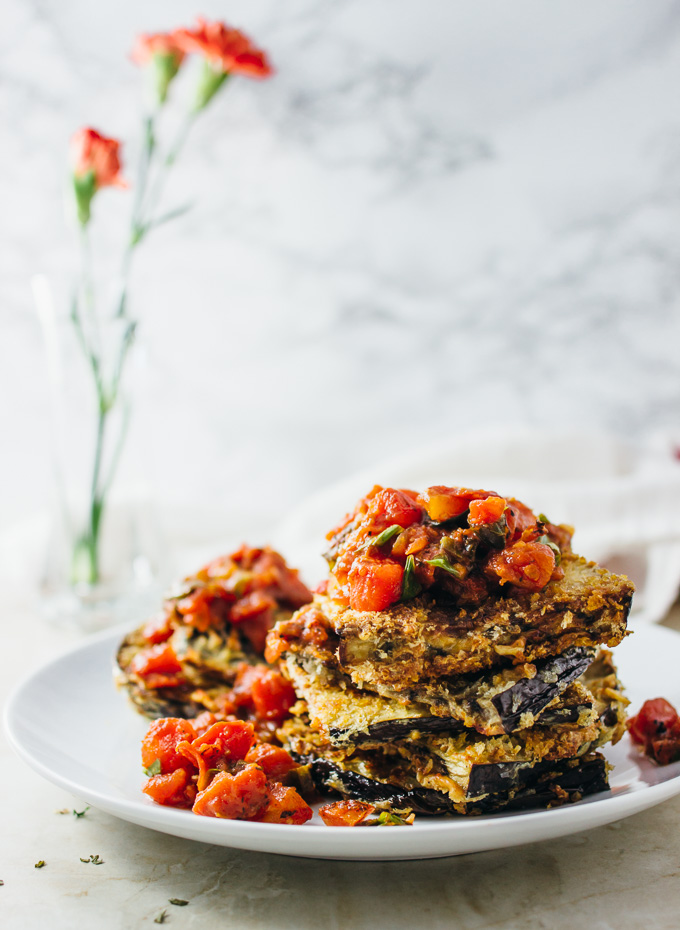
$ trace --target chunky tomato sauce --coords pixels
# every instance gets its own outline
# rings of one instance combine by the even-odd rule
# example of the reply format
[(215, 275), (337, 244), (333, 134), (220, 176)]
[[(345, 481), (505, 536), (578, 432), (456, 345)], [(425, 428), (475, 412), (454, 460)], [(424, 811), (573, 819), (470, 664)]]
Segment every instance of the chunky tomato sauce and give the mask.
[(193, 719), (169, 718), (159, 719), (152, 724), (142, 743), (142, 763), (149, 778), (143, 789), (146, 794), (159, 804), (190, 809), (198, 815), (272, 823), (303, 824), (312, 817), (312, 810), (295, 788), (283, 784), (282, 779), (298, 765), (283, 748), (259, 740), (252, 723), (234, 718), (220, 718), (208, 711)]
[(564, 577), (560, 564), (562, 552), (570, 549), (571, 531), (566, 527), (553, 525), (543, 516), (537, 518), (527, 506), (511, 498), (502, 498), (493, 492), (456, 487), (433, 486), (420, 493), (411, 490), (375, 487), (328, 537), (331, 547), (326, 555), (332, 574), (326, 593), (357, 610), (381, 611), (400, 601), (406, 601), (428, 589), (440, 589), (462, 604), (476, 605), (506, 585), (531, 591), (541, 591), (550, 581)]
[[(161, 613), (148, 621), (142, 629), (142, 637), (148, 644), (132, 660), (129, 671), (143, 680), (146, 688), (171, 688), (185, 684), (181, 663), (176, 655), (171, 640), (176, 630), (188, 626), (200, 632), (216, 629), (229, 629), (238, 641), (243, 639), (255, 653), (263, 654), (267, 634), (284, 610), (292, 611), (311, 601), (312, 594), (299, 578), (297, 571), (289, 568), (282, 556), (270, 548), (253, 548), (245, 545), (230, 555), (217, 558), (184, 581), (176, 593), (166, 598)], [(266, 682), (258, 681), (252, 696), (258, 701)]]

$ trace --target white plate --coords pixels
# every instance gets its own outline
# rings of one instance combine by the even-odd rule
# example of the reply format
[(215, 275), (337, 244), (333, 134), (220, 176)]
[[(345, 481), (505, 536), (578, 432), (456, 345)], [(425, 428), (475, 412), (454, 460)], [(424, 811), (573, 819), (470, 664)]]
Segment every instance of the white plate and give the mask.
[[(136, 715), (112, 683), (112, 661), (121, 633), (111, 631), (89, 640), (36, 672), (13, 693), (5, 711), (5, 726), (14, 749), (39, 774), (92, 805), (128, 821), (168, 834), (213, 844), (295, 856), (346, 859), (407, 859), (447, 856), (505, 847), (566, 835), (612, 822), (651, 807), (680, 792), (680, 763), (660, 768), (639, 755), (626, 738), (605, 753), (614, 767), (610, 777), (612, 791), (555, 810), (464, 818), (418, 818), (413, 826), (385, 828), (328, 828), (316, 817), (304, 826), (262, 824), (214, 819), (156, 805), (141, 793), (140, 742), (148, 723)], [(666, 629), (649, 626), (629, 637), (616, 651), (620, 674), (635, 712), (644, 700), (662, 695), (680, 708), (680, 636)]]

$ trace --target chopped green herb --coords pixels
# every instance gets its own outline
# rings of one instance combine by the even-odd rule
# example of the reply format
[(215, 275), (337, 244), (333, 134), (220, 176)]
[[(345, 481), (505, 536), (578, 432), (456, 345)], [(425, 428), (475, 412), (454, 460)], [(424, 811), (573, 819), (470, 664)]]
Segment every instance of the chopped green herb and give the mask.
[(561, 552), (558, 546), (553, 542), (550, 539), (547, 535), (541, 535), (536, 541), (541, 544), (546, 545), (552, 550), (555, 556), (555, 562), (556, 566), (559, 566), (561, 561)]
[(161, 774), (161, 762), (159, 758), (156, 758), (152, 764), (146, 768), (144, 768), (144, 773), (149, 777), (155, 776)]
[(165, 595), (165, 600), (178, 600), (188, 596), (194, 591), (197, 586), (195, 582), (191, 581), (184, 581), (173, 585), (169, 591)]
[(410, 825), (413, 819), (412, 815), (408, 820), (391, 811), (382, 811), (377, 818), (374, 818), (364, 821), (362, 825), (374, 826), (395, 825)]
[(433, 565), (433, 566), (444, 570), (451, 574), (457, 578), (462, 578), (465, 576), (465, 572), (459, 567), (449, 562), (446, 558), (441, 557), (429, 560), (425, 560), (427, 564)]
[(402, 584), (401, 600), (408, 600), (416, 596), (421, 592), (422, 588), (415, 575), (415, 562), (413, 556), (409, 555), (406, 560)]
[(77, 819), (84, 817), (90, 808), (91, 807), (87, 806), (81, 811), (76, 811), (74, 808), (72, 812)]
[(164, 910), (158, 914), (156, 918), (154, 918), (154, 923), (161, 924), (165, 923), (167, 916), (167, 910)]
[(40, 860), (34, 864), (34, 868), (39, 869), (43, 868), (46, 864), (44, 860)]
[(549, 523), (551, 522), (547, 516), (545, 514), (541, 513), (538, 517), (538, 522), (543, 523)]
[(390, 526), (381, 532), (376, 538), (369, 541), (369, 545), (380, 547), (384, 545), (391, 540), (401, 532), (403, 528), (396, 524)]
[(397, 815), (391, 812), (383, 811), (379, 816), (379, 823), (382, 825), (405, 825), (405, 820)]
[(98, 854), (89, 856), (88, 858), (80, 858), (80, 861), (84, 863), (91, 863), (97, 865), (104, 864), (104, 860), (102, 860)]
[(504, 513), (495, 523), (480, 526), (478, 531), (480, 540), (495, 549), (502, 550), (505, 546), (507, 531), (507, 521)]
[(185, 906), (189, 904), (188, 900), (173, 898), (174, 899), (169, 899), (169, 903), (176, 906)]

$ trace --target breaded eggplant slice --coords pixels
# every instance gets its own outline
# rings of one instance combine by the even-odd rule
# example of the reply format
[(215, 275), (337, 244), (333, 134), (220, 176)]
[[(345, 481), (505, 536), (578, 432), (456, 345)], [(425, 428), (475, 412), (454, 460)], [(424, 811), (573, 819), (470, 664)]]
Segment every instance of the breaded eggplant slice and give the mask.
[[(601, 644), (614, 646), (623, 640), (634, 588), (626, 576), (617, 576), (580, 557), (567, 554), (563, 560), (564, 578), (549, 583), (541, 592), (531, 593), (509, 588), (505, 597), (489, 598), (476, 608), (457, 607), (441, 598), (425, 595), (378, 612), (356, 611), (320, 594), (269, 637), (280, 652), (307, 650), (327, 664), (331, 653), (338, 667), (359, 687), (407, 692), (423, 680), (445, 678), (492, 668), (504, 663), (520, 664), (562, 654), (571, 647), (593, 648)], [(326, 640), (321, 641), (320, 631), (325, 627)], [(308, 635), (313, 629), (316, 641)]]
[(535, 727), (515, 734), (498, 737), (484, 737), (469, 729), (459, 734), (429, 734), (423, 731), (412, 730), (407, 737), (390, 741), (366, 741), (359, 746), (335, 747), (326, 731), (310, 721), (306, 702), (300, 701), (293, 710), (295, 717), (285, 722), (277, 735), (296, 758), (324, 758), (340, 766), (401, 788), (418, 786), (445, 794), (455, 803), (476, 800), (524, 778), (523, 772), (538, 765), (583, 755), (605, 742), (609, 735), (596, 720), (588, 725), (568, 724)]
[(307, 765), (309, 774), (318, 791), (331, 790), (347, 798), (369, 802), (379, 809), (409, 809), (424, 814), (453, 814), (466, 815), (518, 810), (546, 808), (576, 802), (589, 795), (608, 790), (607, 763), (599, 753), (589, 753), (584, 756), (555, 763), (544, 763), (522, 771), (524, 778), (518, 777), (511, 786), (501, 777), (494, 783), (499, 790), (475, 801), (453, 802), (446, 794), (415, 785), (411, 787), (398, 787), (323, 758), (311, 759)]
[(149, 688), (144, 678), (131, 671), (132, 660), (147, 643), (138, 629), (124, 638), (117, 655), (116, 684), (125, 691), (138, 712), (150, 718), (169, 716), (191, 718), (207, 709), (201, 699), (201, 691), (210, 692), (217, 688), (225, 689), (231, 686), (242, 663), (254, 664), (261, 663), (261, 659), (233, 629), (201, 632), (186, 627), (177, 629), (169, 640), (182, 666), (182, 682), (171, 687)]
[[(399, 701), (411, 707), (421, 705), (421, 716), (443, 717), (487, 735), (498, 735), (533, 726), (566, 688), (584, 672), (595, 656), (595, 650), (582, 647), (571, 647), (561, 655), (485, 673), (419, 682), (407, 691), (399, 691), (383, 686), (375, 688), (379, 695), (393, 702)], [(352, 686), (351, 679), (335, 668), (324, 665), (307, 650), (286, 654), (283, 661), (290, 677), (295, 682), (294, 667), (300, 668), (313, 678), (343, 687)], [(430, 730), (444, 730), (452, 724), (438, 726), (433, 719)]]
[(599, 745), (604, 745), (609, 742), (616, 744), (626, 732), (626, 708), (630, 702), (624, 695), (622, 685), (618, 677), (612, 654), (608, 649), (600, 649), (596, 658), (579, 680), (592, 696), (600, 730)]
[[(434, 716), (428, 705), (385, 698), (369, 691), (360, 691), (341, 677), (337, 677), (323, 667), (317, 666), (308, 671), (300, 656), (288, 655), (282, 666), (300, 698), (304, 698), (315, 726), (321, 727), (334, 747), (413, 738), (413, 733), (462, 733), (466, 728), (461, 721), (452, 717)], [(581, 685), (574, 684), (553, 701), (540, 717), (541, 725), (577, 724), (582, 727), (590, 726), (597, 720), (592, 695)], [(505, 734), (501, 727), (498, 733)]]
[(244, 545), (233, 553), (213, 560), (166, 595), (161, 613), (124, 638), (117, 655), (116, 683), (126, 691), (136, 709), (148, 717), (173, 716), (192, 717), (219, 704), (219, 698), (233, 683), (242, 664), (263, 664), (263, 653), (267, 632), (278, 622), (290, 619), (294, 610), (311, 601), (312, 594), (280, 554), (269, 547), (256, 548)]

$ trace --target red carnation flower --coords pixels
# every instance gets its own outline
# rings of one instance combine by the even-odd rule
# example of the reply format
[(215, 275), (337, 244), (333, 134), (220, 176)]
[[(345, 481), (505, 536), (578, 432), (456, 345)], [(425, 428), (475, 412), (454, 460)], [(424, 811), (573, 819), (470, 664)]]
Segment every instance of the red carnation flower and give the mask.
[(219, 67), (221, 71), (231, 74), (236, 73), (256, 78), (266, 78), (273, 73), (265, 52), (255, 46), (249, 38), (237, 29), (230, 28), (221, 22), (210, 23), (199, 17), (195, 30), (180, 29), (174, 32), (173, 37), (179, 48), (188, 53), (197, 53), (208, 59), (210, 63)]
[(70, 142), (70, 157), (73, 174), (73, 185), (79, 221), (84, 226), (89, 222), (92, 198), (101, 187), (112, 186), (124, 188), (128, 186), (121, 174), (121, 162), (119, 154), (120, 144), (117, 140), (105, 137), (92, 128), (83, 128), (73, 135)]
[(158, 33), (156, 34), (142, 34), (137, 37), (131, 56), (136, 63), (142, 65), (146, 64), (156, 55), (170, 56), (178, 68), (185, 56), (185, 52), (178, 44), (173, 33)]
[(73, 135), (70, 144), (70, 157), (74, 175), (80, 179), (92, 172), (95, 190), (107, 186), (115, 186), (124, 188), (128, 186), (121, 176), (121, 163), (119, 152), (121, 143), (112, 138), (108, 138), (91, 128), (83, 128)]

